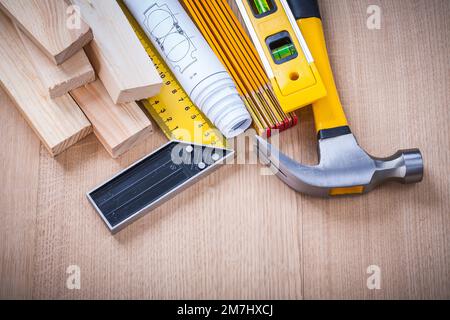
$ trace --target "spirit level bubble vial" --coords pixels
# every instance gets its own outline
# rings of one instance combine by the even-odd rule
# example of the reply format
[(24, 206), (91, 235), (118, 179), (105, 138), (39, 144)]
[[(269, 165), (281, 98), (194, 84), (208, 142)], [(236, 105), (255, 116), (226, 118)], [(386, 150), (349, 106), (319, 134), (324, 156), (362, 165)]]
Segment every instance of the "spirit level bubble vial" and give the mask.
[(236, 0), (239, 9), (268, 76), (284, 112), (290, 112), (310, 104), (326, 96), (326, 90), (308, 47), (289, 8), (286, 0)]

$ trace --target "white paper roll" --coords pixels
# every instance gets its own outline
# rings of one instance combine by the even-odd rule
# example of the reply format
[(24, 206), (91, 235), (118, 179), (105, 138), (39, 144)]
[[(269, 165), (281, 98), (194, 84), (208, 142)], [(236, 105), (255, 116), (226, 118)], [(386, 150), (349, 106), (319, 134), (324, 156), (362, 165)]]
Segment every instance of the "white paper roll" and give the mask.
[(227, 138), (231, 138), (240, 134), (250, 126), (252, 120), (238, 92), (232, 79), (181, 5), (177, 0), (125, 0), (125, 4), (143, 29), (191, 99)]

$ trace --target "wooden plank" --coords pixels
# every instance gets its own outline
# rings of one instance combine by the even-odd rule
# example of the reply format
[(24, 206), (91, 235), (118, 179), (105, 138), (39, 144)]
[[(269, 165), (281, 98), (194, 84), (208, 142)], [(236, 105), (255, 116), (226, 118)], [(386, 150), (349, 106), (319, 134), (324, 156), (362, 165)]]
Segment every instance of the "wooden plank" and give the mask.
[(72, 28), (67, 27), (71, 12), (68, 3), (62, 0), (0, 0), (0, 8), (16, 23), (55, 64), (59, 65), (71, 57), (83, 48), (88, 43), (92, 40), (92, 32), (88, 25), (80, 19), (79, 26)]
[(27, 50), (35, 68), (38, 73), (43, 84), (47, 88), (51, 98), (56, 98), (68, 93), (72, 90), (82, 86), (95, 80), (95, 73), (83, 49), (58, 66), (53, 63), (30, 39), (30, 38), (19, 29), (16, 23), (16, 28)]
[[(450, 11), (450, 2), (446, 0), (381, 0), (377, 3), (384, 9), (381, 30), (368, 30), (365, 25), (366, 9), (373, 1), (322, 0), (321, 7), (331, 59), (345, 108), (360, 143), (375, 155), (385, 156), (395, 148), (417, 146), (422, 149), (426, 163), (425, 179), (421, 184), (408, 186), (389, 184), (361, 197), (333, 199), (317, 199), (297, 194), (274, 176), (262, 176), (257, 165), (227, 165), (180, 194), (113, 237), (84, 196), (86, 192), (166, 142), (165, 136), (158, 130), (148, 139), (118, 159), (112, 159), (92, 134), (53, 161), (41, 148), (40, 158), (36, 153), (36, 139), (17, 114), (11, 113), (9, 104), (0, 98), (0, 179), (9, 188), (0, 195), (0, 216), (5, 217), (0, 228), (0, 298), (69, 299), (317, 299), (333, 298), (382, 299), (450, 299), (450, 204), (449, 189), (450, 145), (449, 120), (450, 82), (448, 63), (450, 19), (442, 13)], [(312, 115), (308, 108), (300, 112), (301, 125), (280, 134), (281, 149), (297, 160), (311, 164), (317, 160), (316, 140)], [(371, 263), (381, 267), (381, 290), (368, 290), (366, 269)], [(70, 264), (80, 266), (81, 290), (67, 290), (67, 268)], [(39, 205), (34, 210), (36, 191)], [(39, 182), (35, 182), (38, 170)]]
[(12, 299), (30, 299), (33, 289), (34, 255), (36, 231), (36, 220), (38, 199), (40, 152), (40, 143), (5, 92), (0, 87), (0, 150), (0, 178), (3, 188), (0, 194), (0, 211), (2, 219), (0, 226), (0, 255), (2, 263), (0, 267), (0, 297), (8, 297)]
[(83, 19), (91, 26), (94, 34), (94, 39), (86, 48), (86, 52), (98, 75), (106, 88), (114, 103), (121, 103), (135, 101), (154, 96), (159, 92), (162, 82), (152, 62), (145, 51), (116, 1), (90, 0), (89, 2), (84, 0), (72, 0), (74, 4), (80, 7)]
[(150, 121), (146, 114), (142, 111), (136, 102), (132, 102), (119, 104), (114, 104), (100, 80), (96, 81), (78, 89), (71, 91), (71, 95), (86, 115), (93, 125), (94, 132), (107, 151), (115, 158), (119, 156), (140, 142), (147, 138), (152, 132), (152, 126)]
[(91, 125), (87, 119), (70, 96), (66, 95), (55, 99), (50, 98), (46, 89), (41, 83), (23, 44), (15, 28), (7, 16), (0, 12), (0, 42), (7, 45), (0, 45), (0, 81), (2, 86), (16, 104), (22, 114), (39, 137), (52, 156), (55, 156), (87, 135), (91, 132)]
[[(369, 1), (328, 1), (320, 3), (326, 38), (337, 85), (353, 131), (362, 147), (374, 156), (388, 156), (400, 148), (420, 147), (425, 163), (424, 182), (414, 185), (385, 184), (367, 195), (326, 201), (298, 195), (299, 203), (298, 214), (303, 216), (304, 287), (306, 299), (450, 299), (450, 198), (449, 193), (450, 141), (449, 118), (450, 82), (449, 63), (450, 1), (404, 1), (384, 0), (376, 2), (383, 10), (380, 30), (368, 30), (365, 21)], [(367, 286), (367, 268), (371, 265), (379, 266), (381, 273), (381, 289), (372, 291)], [(307, 162), (314, 161), (313, 146), (309, 150), (304, 147), (296, 156)], [(305, 133), (302, 128), (298, 138), (302, 141)], [(313, 120), (308, 117), (299, 128)]]
[[(154, 150), (167, 141), (161, 132), (152, 135), (148, 139), (117, 159), (111, 158), (93, 134), (59, 156), (57, 162), (43, 154), (40, 158), (39, 190), (37, 213), (33, 227), (36, 231), (34, 242), (34, 256), (29, 253), (25, 255), (35, 257), (32, 276), (33, 282), (32, 299), (39, 299), (57, 297), (61, 299), (72, 299), (82, 296), (89, 298), (108, 297), (106, 291), (111, 290), (111, 294), (125, 298), (131, 298), (127, 291), (120, 289), (127, 280), (130, 271), (127, 260), (130, 250), (140, 252), (140, 265), (154, 256), (147, 250), (153, 250), (152, 246), (142, 247), (142, 251), (138, 251), (140, 241), (131, 248), (123, 246), (117, 238), (111, 236), (101, 220), (94, 213), (85, 195), (88, 190)], [(81, 290), (69, 290), (66, 286), (67, 277), (66, 268), (71, 265), (80, 266), (81, 276)], [(100, 260), (104, 262), (103, 274), (111, 278), (103, 286), (99, 286), (102, 277), (97, 264)], [(0, 263), (0, 268), (9, 271), (14, 262), (5, 257)], [(0, 243), (0, 252), (13, 245), (14, 238), (6, 239)], [(0, 224), (0, 232), (4, 231), (5, 226)], [(124, 267), (120, 273), (120, 264)], [(9, 273), (18, 278), (17, 274)], [(135, 257), (131, 259), (136, 263)], [(92, 258), (90, 263), (88, 257)], [(152, 273), (150, 268), (148, 274)], [(91, 245), (86, 245), (91, 241)]]

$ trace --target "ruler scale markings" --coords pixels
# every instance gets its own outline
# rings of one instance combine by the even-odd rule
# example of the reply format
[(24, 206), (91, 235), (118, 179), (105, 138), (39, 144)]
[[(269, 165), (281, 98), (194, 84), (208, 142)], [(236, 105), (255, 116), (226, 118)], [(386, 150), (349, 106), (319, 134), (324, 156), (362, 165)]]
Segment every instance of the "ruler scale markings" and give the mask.
[[(169, 69), (152, 45), (142, 29), (128, 10), (122, 1), (118, 1), (121, 7), (128, 20), (144, 48), (152, 61), (155, 65), (163, 81), (163, 85), (160, 94), (155, 97), (140, 101), (164, 133), (169, 139), (173, 139), (220, 147), (226, 147), (226, 140), (209, 120), (190, 99), (182, 88)], [(199, 137), (195, 135), (197, 131), (201, 133)]]

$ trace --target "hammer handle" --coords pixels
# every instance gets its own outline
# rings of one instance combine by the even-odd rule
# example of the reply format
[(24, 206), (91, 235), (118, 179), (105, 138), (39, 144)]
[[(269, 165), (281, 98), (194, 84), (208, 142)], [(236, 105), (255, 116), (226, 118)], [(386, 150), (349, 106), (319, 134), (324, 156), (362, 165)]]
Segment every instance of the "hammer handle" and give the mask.
[(307, 43), (326, 88), (327, 92), (327, 96), (313, 103), (313, 109), (316, 129), (320, 137), (325, 138), (350, 133), (347, 120), (343, 109), (335, 83), (332, 70), (330, 64), (326, 46), (321, 17), (317, 0), (287, 0), (300, 29)]

